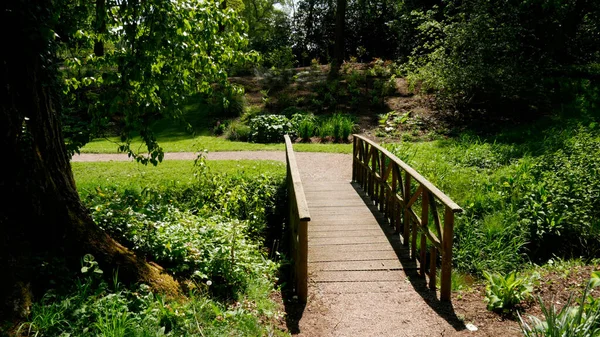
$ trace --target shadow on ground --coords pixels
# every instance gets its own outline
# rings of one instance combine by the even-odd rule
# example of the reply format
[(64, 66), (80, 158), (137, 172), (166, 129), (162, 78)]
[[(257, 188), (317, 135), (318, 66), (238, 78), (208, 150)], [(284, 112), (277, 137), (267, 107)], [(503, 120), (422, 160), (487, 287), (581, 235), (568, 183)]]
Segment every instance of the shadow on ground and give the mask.
[(437, 293), (429, 288), (425, 278), (420, 275), (418, 266), (415, 260), (410, 258), (410, 251), (407, 245), (403, 245), (400, 235), (390, 225), (388, 221), (377, 208), (372, 200), (362, 189), (358, 183), (351, 183), (358, 194), (363, 200), (377, 220), (378, 223), (385, 234), (390, 244), (393, 248), (397, 256), (408, 279), (415, 290), (434, 311), (451, 325), (457, 332), (466, 329), (463, 321), (458, 318), (451, 302), (442, 301), (438, 298)]

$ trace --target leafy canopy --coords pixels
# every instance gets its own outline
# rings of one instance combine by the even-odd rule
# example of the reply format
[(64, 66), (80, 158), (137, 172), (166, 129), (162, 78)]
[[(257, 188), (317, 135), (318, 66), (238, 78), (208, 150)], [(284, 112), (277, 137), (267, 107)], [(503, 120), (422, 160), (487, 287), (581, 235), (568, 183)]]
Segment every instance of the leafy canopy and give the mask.
[[(243, 51), (247, 44), (243, 21), (230, 9), (222, 9), (219, 3), (211, 1), (183, 0), (171, 1), (160, 0), (138, 1), (125, 1), (115, 0), (93, 9), (85, 7), (91, 4), (64, 8), (63, 16), (84, 16), (83, 20), (72, 20), (78, 29), (64, 28), (64, 32), (68, 36), (61, 37), (60, 54), (64, 61), (63, 67), (64, 91), (67, 100), (64, 114), (65, 134), (71, 151), (75, 151), (93, 137), (97, 137), (110, 127), (116, 128), (121, 136), (120, 150), (142, 162), (155, 164), (162, 159), (163, 153), (150, 128), (151, 123), (159, 118), (170, 117), (181, 119), (183, 103), (194, 94), (212, 95), (218, 92), (232, 92), (242, 90), (227, 83), (227, 69), (249, 62), (256, 62), (256, 53)], [(131, 138), (140, 135), (147, 146), (148, 155), (141, 155), (130, 146)]]

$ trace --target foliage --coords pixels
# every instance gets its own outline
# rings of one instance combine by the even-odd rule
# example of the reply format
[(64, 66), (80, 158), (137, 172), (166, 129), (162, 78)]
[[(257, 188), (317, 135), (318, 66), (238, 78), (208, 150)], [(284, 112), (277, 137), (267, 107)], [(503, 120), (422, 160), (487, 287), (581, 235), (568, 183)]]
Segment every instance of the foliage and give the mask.
[(350, 135), (354, 129), (355, 124), (353, 118), (349, 116), (338, 113), (333, 114), (333, 115), (322, 120), (318, 128), (319, 137), (323, 138), (330, 137), (335, 140), (342, 142), (347, 142)]
[(225, 132), (225, 137), (230, 140), (235, 141), (249, 141), (251, 131), (250, 127), (238, 120), (236, 120), (229, 123)]
[(566, 336), (573, 337), (596, 336), (600, 335), (600, 300), (593, 298), (590, 294), (593, 288), (600, 286), (600, 272), (593, 272), (589, 281), (579, 300), (579, 305), (572, 306), (572, 295), (565, 305), (558, 311), (553, 302), (549, 308), (544, 302), (540, 296), (538, 298), (545, 321), (533, 316), (529, 316), (529, 324), (519, 315), (519, 323), (524, 336), (529, 337), (551, 337)]
[(280, 211), (278, 205), (282, 204), (280, 189), (283, 185), (282, 176), (257, 176), (249, 179), (242, 174), (231, 175), (207, 173), (205, 166), (199, 161), (198, 183), (158, 190), (147, 188), (137, 191), (112, 187), (98, 188), (96, 193), (87, 194), (85, 201), (92, 211), (92, 216), (98, 225), (137, 254), (148, 257), (162, 265), (179, 277), (191, 278), (203, 283), (209, 281), (213, 284), (211, 292), (220, 296), (230, 297), (245, 290), (253, 279), (273, 275), (275, 264), (266, 258), (265, 253), (261, 248), (262, 239), (266, 234), (267, 224), (274, 222)]
[(317, 129), (317, 120), (315, 116), (311, 114), (295, 114), (292, 118), (292, 123), (296, 128), (298, 136), (303, 140), (307, 141), (313, 136), (314, 136)]
[(257, 336), (273, 334), (285, 335), (270, 324), (264, 323), (277, 315), (273, 303), (265, 296), (273, 290), (271, 285), (258, 279), (253, 281), (250, 292), (240, 294), (238, 300), (235, 304), (220, 303), (206, 295), (205, 290), (211, 286), (200, 283), (184, 302), (165, 298), (158, 294), (154, 294), (144, 283), (127, 289), (119, 283), (116, 274), (113, 282), (109, 283), (96, 274), (84, 272), (76, 280), (73, 285), (50, 291), (38, 302), (33, 304), (29, 321), (20, 326), (19, 332), (32, 336), (80, 336), (84, 337), (101, 336), (123, 337), (128, 336), (209, 336), (238, 335)]
[(283, 115), (260, 115), (250, 120), (249, 126), (251, 130), (250, 139), (252, 142), (265, 143), (274, 143), (283, 142), (283, 136), (286, 134), (290, 134), (294, 132), (292, 125), (289, 119)]
[[(441, 6), (412, 12), (410, 17), (419, 35), (409, 63), (409, 79), (413, 85), (422, 84), (424, 89), (432, 89), (445, 107), (464, 114), (474, 110), (488, 109), (497, 114), (513, 116), (524, 110), (530, 114), (549, 109), (554, 96), (562, 94), (558, 84), (571, 78), (584, 78), (588, 76), (590, 66), (599, 61), (598, 24), (599, 6), (583, 1), (564, 2), (551, 0), (530, 1), (526, 2), (510, 1), (498, 3), (481, 0), (450, 1)], [(579, 72), (573, 69), (586, 69)]]
[(533, 168), (529, 188), (524, 194), (518, 213), (521, 218), (521, 224), (529, 228), (532, 252), (540, 259), (548, 258), (547, 247), (554, 247), (553, 252), (561, 256), (584, 257), (593, 257), (600, 253), (600, 164), (597, 159), (600, 155), (600, 138), (592, 131), (577, 129), (575, 137), (567, 139), (561, 148), (543, 155)]
[(524, 300), (528, 299), (533, 289), (526, 278), (518, 276), (516, 270), (504, 276), (493, 273), (484, 272), (483, 274), (487, 281), (486, 290), (486, 294), (487, 310), (510, 311)]
[[(402, 2), (388, 2), (379, 0), (370, 2), (348, 1), (345, 18), (346, 25), (345, 34), (345, 55), (354, 56), (361, 62), (367, 62), (376, 57), (388, 59), (394, 59), (397, 55), (398, 49), (402, 47), (399, 43), (401, 37), (394, 25), (400, 16), (402, 6)], [(335, 35), (335, 14), (337, 3), (320, 0), (302, 0), (297, 3), (294, 15), (294, 35), (292, 36), (294, 53), (302, 66), (309, 65), (313, 58), (322, 63), (329, 62), (333, 54)]]
[[(150, 127), (151, 123), (161, 117), (167, 116), (180, 118), (182, 114), (182, 103), (190, 96), (199, 93), (211, 96), (217, 87), (224, 108), (231, 109), (228, 97), (235, 97), (240, 89), (228, 84), (226, 72), (227, 68), (255, 60), (255, 54), (243, 52), (246, 42), (243, 35), (243, 23), (232, 10), (222, 10), (216, 2), (178, 1), (174, 2), (156, 1), (140, 2), (127, 2), (120, 5), (108, 3), (104, 13), (100, 7), (96, 13), (100, 28), (95, 27), (91, 18), (72, 30), (59, 31), (62, 40), (60, 56), (64, 59), (63, 72), (67, 105), (64, 121), (83, 121), (84, 128), (67, 125), (69, 144), (72, 151), (76, 150), (93, 136), (97, 136), (110, 125), (116, 126), (121, 136), (119, 150), (130, 154), (142, 162), (156, 163), (162, 159), (162, 151)], [(131, 146), (130, 140), (137, 135), (142, 138), (147, 147), (148, 155), (141, 157)], [(78, 16), (93, 15), (93, 10), (83, 11), (72, 8), (73, 12), (60, 14)]]
[[(587, 259), (596, 257), (600, 248), (598, 241), (598, 173), (597, 161), (598, 153), (598, 137), (595, 129), (571, 124), (563, 121), (560, 127), (551, 127), (541, 131), (531, 126), (516, 130), (508, 130), (495, 137), (486, 139), (467, 134), (457, 138), (423, 143), (403, 143), (388, 145), (388, 149), (414, 168), (464, 208), (465, 212), (456, 220), (453, 258), (457, 269), (479, 276), (485, 271), (505, 274), (518, 269), (526, 261), (544, 262), (553, 255), (566, 258), (581, 257)], [(523, 139), (523, 134), (529, 134), (528, 139)]]

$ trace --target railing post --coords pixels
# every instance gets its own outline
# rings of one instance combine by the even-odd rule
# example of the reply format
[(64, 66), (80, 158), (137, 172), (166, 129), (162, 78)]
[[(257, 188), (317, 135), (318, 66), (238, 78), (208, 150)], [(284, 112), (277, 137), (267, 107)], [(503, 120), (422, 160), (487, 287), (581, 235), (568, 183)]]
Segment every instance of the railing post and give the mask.
[(427, 265), (426, 256), (427, 247), (426, 236), (425, 231), (428, 230), (429, 206), (429, 193), (424, 187), (422, 194), (422, 200), (421, 210), (422, 208), (421, 217), (421, 229), (420, 252), (420, 265), (421, 277), (424, 278), (427, 272), (426, 269), (426, 263)]
[(451, 283), (452, 261), (453, 230), (454, 224), (454, 211), (446, 205), (444, 215), (444, 223), (442, 245), (443, 250), (442, 255), (441, 280), (440, 299), (444, 301), (451, 301)]
[(306, 303), (308, 294), (308, 271), (307, 273), (308, 265), (307, 267), (308, 243), (307, 233), (308, 227), (308, 221), (299, 220), (298, 241), (298, 252), (299, 250), (297, 265), (297, 290), (299, 299), (301, 299), (303, 303)]
[[(411, 175), (407, 172), (405, 173), (404, 188), (404, 203), (403, 208), (404, 212), (403, 233), (404, 245), (407, 246), (410, 240), (410, 228), (411, 220), (409, 208), (408, 209), (407, 204), (411, 197)], [(412, 253), (411, 257), (414, 256), (414, 250), (411, 249)]]
[(357, 148), (357, 141), (358, 141), (356, 137), (353, 137), (353, 149), (352, 154), (353, 152), (352, 165), (352, 181), (357, 181), (357, 171), (358, 167), (356, 162), (358, 157)]

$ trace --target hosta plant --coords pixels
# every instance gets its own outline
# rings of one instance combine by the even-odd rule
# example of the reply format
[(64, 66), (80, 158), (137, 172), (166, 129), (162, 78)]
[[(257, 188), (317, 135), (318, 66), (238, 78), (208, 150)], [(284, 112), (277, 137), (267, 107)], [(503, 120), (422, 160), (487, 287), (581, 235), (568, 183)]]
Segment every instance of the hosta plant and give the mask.
[(486, 295), (487, 309), (493, 311), (509, 311), (511, 310), (522, 301), (530, 297), (532, 286), (527, 278), (519, 277), (515, 271), (514, 271), (505, 276), (493, 273), (482, 272), (488, 283), (486, 286)]

